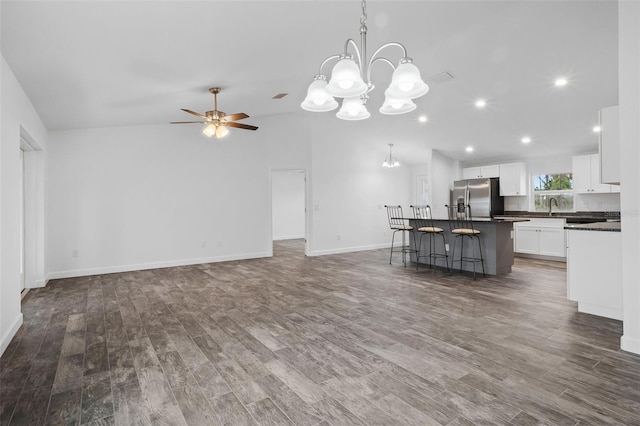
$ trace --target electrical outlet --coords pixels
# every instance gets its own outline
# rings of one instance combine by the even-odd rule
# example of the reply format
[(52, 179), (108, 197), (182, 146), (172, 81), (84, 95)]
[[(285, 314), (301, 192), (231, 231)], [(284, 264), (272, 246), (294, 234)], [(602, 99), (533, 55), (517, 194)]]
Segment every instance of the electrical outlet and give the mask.
[(337, 235), (337, 240), (340, 241), (341, 240), (341, 236), (339, 235)]
[(445, 244), (445, 249), (448, 253), (449, 251), (449, 244)]
[(72, 249), (72, 257), (77, 258), (78, 258), (80, 254), (78, 249), (74, 249), (73, 251)]

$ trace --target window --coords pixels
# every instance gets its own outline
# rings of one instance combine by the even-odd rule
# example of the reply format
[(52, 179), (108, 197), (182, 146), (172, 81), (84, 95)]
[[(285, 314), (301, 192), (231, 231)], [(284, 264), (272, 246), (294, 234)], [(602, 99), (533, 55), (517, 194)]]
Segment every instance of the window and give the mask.
[(553, 203), (553, 211), (574, 211), (573, 194), (573, 178), (572, 173), (562, 173), (558, 174), (540, 174), (532, 176), (533, 192), (533, 211), (549, 211), (549, 205), (551, 198), (555, 198), (557, 205)]

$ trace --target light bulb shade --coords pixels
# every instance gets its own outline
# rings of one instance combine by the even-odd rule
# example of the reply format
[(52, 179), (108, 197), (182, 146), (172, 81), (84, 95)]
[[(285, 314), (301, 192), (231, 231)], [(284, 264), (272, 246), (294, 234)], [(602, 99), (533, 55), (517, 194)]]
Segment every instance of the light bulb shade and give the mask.
[(325, 76), (317, 76), (309, 86), (305, 100), (302, 102), (301, 107), (305, 110), (315, 112), (323, 112), (330, 111), (338, 107), (338, 103), (326, 90), (328, 83)]
[(229, 131), (226, 126), (220, 125), (218, 125), (215, 132), (217, 138), (222, 138), (227, 135)]
[(395, 99), (414, 99), (427, 93), (429, 89), (428, 85), (421, 79), (420, 72), (414, 64), (405, 58), (400, 63), (393, 73), (391, 83), (389, 87), (385, 92), (386, 95)]
[(368, 87), (361, 77), (360, 69), (351, 56), (347, 56), (340, 59), (337, 64), (333, 67), (331, 78), (325, 90), (332, 96), (343, 98), (359, 96), (367, 92)]
[(203, 133), (205, 135), (208, 137), (211, 137), (215, 135), (216, 133), (216, 127), (214, 124), (210, 124), (204, 128)]
[(385, 100), (383, 104), (379, 110), (381, 114), (394, 115), (401, 114), (410, 112), (416, 109), (416, 104), (410, 99), (395, 99), (388, 96), (385, 91)]
[(344, 99), (341, 107), (336, 116), (341, 119), (346, 120), (361, 120), (369, 118), (370, 114), (367, 110), (360, 97), (357, 96), (353, 97), (349, 97)]
[(400, 165), (400, 164), (397, 159), (393, 160), (392, 159), (388, 160), (386, 158), (382, 165), (382, 167), (389, 168), (399, 167)]

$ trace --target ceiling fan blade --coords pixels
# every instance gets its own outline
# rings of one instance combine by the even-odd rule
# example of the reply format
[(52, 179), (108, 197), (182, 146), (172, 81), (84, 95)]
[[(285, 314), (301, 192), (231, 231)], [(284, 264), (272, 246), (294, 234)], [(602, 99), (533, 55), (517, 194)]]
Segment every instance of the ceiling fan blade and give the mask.
[(250, 125), (240, 123), (230, 122), (226, 122), (225, 125), (232, 127), (249, 130), (256, 130), (259, 128), (258, 127)]
[(178, 122), (171, 122), (168, 124), (187, 124), (198, 123), (205, 124), (208, 122), (202, 121), (182, 121)]
[(244, 113), (234, 113), (236, 114), (232, 114), (224, 116), (223, 119), (225, 121), (235, 121), (244, 119), (249, 117), (250, 116)]
[(204, 115), (188, 109), (180, 109), (183, 111), (188, 113), (199, 117), (207, 119), (205, 118), (208, 118)]

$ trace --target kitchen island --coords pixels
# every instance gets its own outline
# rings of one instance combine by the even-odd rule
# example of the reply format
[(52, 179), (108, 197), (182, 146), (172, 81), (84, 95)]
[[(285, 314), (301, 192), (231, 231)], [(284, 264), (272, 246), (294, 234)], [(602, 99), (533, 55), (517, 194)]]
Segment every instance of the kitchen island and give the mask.
[[(510, 273), (514, 262), (513, 239), (513, 222), (526, 221), (528, 219), (473, 219), (473, 228), (480, 231), (480, 240), (484, 261), (484, 267), (486, 275), (504, 275)], [(448, 220), (438, 219), (432, 219), (435, 226), (443, 229), (446, 242), (449, 248), (449, 265), (451, 265), (452, 246), (455, 236), (451, 234)], [(420, 249), (421, 255), (429, 253), (429, 237), (424, 235)], [(473, 253), (470, 241), (465, 241), (463, 255), (471, 257)], [(441, 237), (436, 236), (436, 253), (442, 253)], [(462, 269), (473, 273), (473, 264), (463, 262)], [(410, 232), (410, 247), (414, 248), (415, 233)], [(456, 246), (456, 259), (459, 259), (460, 241)], [(409, 219), (410, 225), (416, 228), (416, 219)], [(440, 267), (444, 267), (444, 262), (440, 259), (435, 263)], [(428, 258), (421, 258), (420, 264), (428, 264)], [(482, 269), (478, 263), (476, 272), (482, 273)], [(411, 253), (411, 260), (415, 262), (415, 254)], [(455, 266), (459, 268), (460, 263), (456, 261)], [(424, 222), (420, 221), (422, 227)]]
[(578, 302), (578, 311), (618, 320), (622, 320), (623, 309), (622, 304), (622, 263), (621, 222), (598, 222), (597, 223), (570, 225), (564, 226), (567, 233), (567, 299)]

